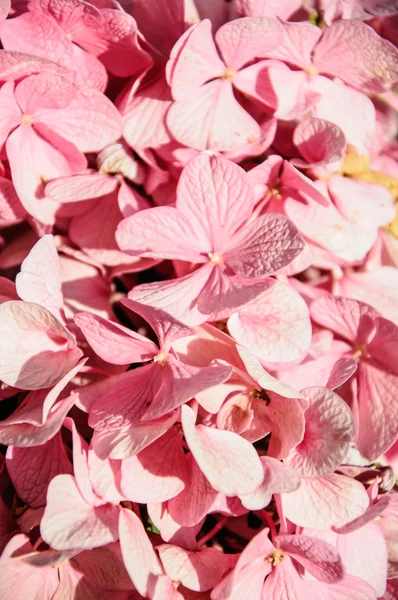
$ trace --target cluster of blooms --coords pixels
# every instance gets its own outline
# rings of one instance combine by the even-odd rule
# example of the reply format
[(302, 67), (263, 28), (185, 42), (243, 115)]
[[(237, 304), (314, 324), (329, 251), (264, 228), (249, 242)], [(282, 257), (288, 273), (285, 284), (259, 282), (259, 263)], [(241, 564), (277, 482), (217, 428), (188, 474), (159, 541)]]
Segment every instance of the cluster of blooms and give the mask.
[(0, 598), (6, 600), (308, 600), (390, 600), (398, 598), (398, 494), (393, 471), (398, 472), (398, 134), (398, 4), (397, 0), (4, 0), (0, 1), (0, 401)]

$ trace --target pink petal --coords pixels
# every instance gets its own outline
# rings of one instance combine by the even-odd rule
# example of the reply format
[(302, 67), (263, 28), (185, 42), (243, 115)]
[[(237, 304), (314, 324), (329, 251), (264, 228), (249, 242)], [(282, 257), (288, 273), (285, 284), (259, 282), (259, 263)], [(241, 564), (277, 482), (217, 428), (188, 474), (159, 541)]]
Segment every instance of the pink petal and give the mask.
[(118, 225), (116, 232), (116, 240), (122, 251), (128, 252), (133, 255), (155, 258), (178, 259), (198, 263), (206, 262), (206, 249), (201, 232), (196, 230), (195, 225), (184, 214), (172, 207), (165, 206), (152, 208), (138, 212), (124, 220)]
[(189, 101), (180, 102), (176, 100), (170, 108), (167, 117), (167, 125), (175, 139), (185, 145), (198, 150), (214, 149), (221, 150), (235, 150), (257, 141), (260, 137), (260, 128), (256, 121), (245, 111), (235, 98), (231, 83), (226, 80), (217, 79), (206, 84), (200, 88), (194, 98)]
[(302, 4), (300, 0), (234, 0), (234, 4), (239, 16), (261, 17), (268, 16), (274, 16), (283, 19), (288, 19), (294, 12), (300, 8)]
[(339, 388), (342, 385), (356, 372), (358, 364), (356, 360), (347, 358), (342, 358), (335, 363), (330, 374), (327, 382), (326, 387), (332, 390)]
[(119, 530), (120, 542), (124, 563), (137, 591), (142, 595), (147, 596), (148, 586), (153, 585), (156, 576), (162, 574), (162, 569), (142, 523), (134, 513), (125, 509), (121, 509), (119, 519)]
[(339, 297), (335, 297), (328, 295), (314, 301), (311, 305), (311, 317), (320, 325), (336, 333), (348, 341), (353, 342), (357, 339), (361, 321), (366, 318), (374, 319), (378, 316), (377, 312), (368, 305), (348, 298)]
[(209, 19), (205, 19), (191, 28), (190, 33), (186, 33), (183, 45), (174, 59), (172, 59), (168, 67), (171, 71), (170, 82), (173, 99), (180, 101), (186, 101), (195, 96), (201, 87), (207, 82), (216, 78), (222, 77), (227, 68), (220, 58), (213, 40), (211, 29), (212, 29), (212, 24)]
[(92, 440), (94, 451), (101, 458), (123, 459), (136, 454), (164, 434), (174, 423), (176, 419), (176, 414), (172, 413), (158, 419), (129, 427), (107, 430), (95, 430)]
[(124, 494), (134, 502), (144, 503), (153, 502), (163, 502), (178, 495), (184, 488), (184, 481), (186, 477), (186, 464), (184, 452), (182, 446), (182, 438), (178, 431), (172, 428), (136, 455), (122, 460), (120, 486)]
[(172, 518), (183, 527), (192, 527), (198, 524), (207, 514), (211, 508), (217, 496), (217, 493), (210, 484), (199, 468), (192, 454), (191, 453), (186, 456), (187, 466), (187, 472), (184, 489), (176, 496), (168, 501), (168, 510)]
[(68, 78), (53, 74), (44, 72), (39, 74), (30, 76), (17, 85), (15, 91), (15, 97), (23, 113), (31, 116), (41, 109), (63, 109), (67, 107), (73, 99), (77, 91), (76, 87)]
[[(264, 561), (264, 557), (256, 558), (254, 557), (251, 564), (247, 565), (238, 572), (236, 576), (232, 573), (222, 580), (222, 581), (213, 591), (211, 595), (213, 600), (252, 600), (254, 595), (255, 598), (262, 598), (264, 582), (264, 580), (271, 571), (272, 567), (267, 561)], [(275, 595), (270, 597), (277, 598)]]
[(240, 496), (243, 505), (250, 510), (260, 510), (268, 505), (271, 501), (273, 493), (288, 493), (294, 491), (299, 487), (301, 483), (299, 475), (292, 469), (280, 461), (268, 456), (264, 456), (260, 458), (264, 471), (264, 476), (262, 484), (256, 490), (250, 494)]
[(100, 459), (92, 448), (88, 449), (88, 471), (93, 490), (97, 497), (103, 500), (116, 505), (120, 502), (126, 500), (126, 497), (120, 489), (120, 462), (107, 459)]
[(262, 483), (263, 476), (263, 470), (257, 453), (251, 444), (236, 434), (231, 432), (212, 429), (201, 425), (195, 426), (195, 417), (193, 412), (186, 404), (182, 409), (182, 423), (186, 441), (200, 468), (213, 487), (228, 496), (234, 496), (240, 494), (249, 493)]
[(306, 426), (303, 440), (288, 457), (287, 464), (303, 477), (320, 477), (332, 472), (340, 466), (351, 444), (354, 440), (354, 421), (348, 405), (335, 393), (325, 388), (317, 387), (311, 387), (301, 391), (309, 404), (304, 413)]
[(309, 581), (303, 579), (299, 574), (288, 556), (281, 566), (274, 568), (271, 574), (264, 583), (263, 593), (263, 597), (268, 597), (277, 600), (285, 600), (283, 599), (294, 600), (300, 598), (305, 598), (309, 600), (325, 600), (325, 586), (319, 582)]
[(357, 445), (361, 453), (369, 459), (374, 460), (392, 446), (398, 437), (398, 426), (396, 417), (397, 403), (398, 374), (387, 372), (378, 362), (364, 359), (359, 363), (358, 374), (359, 389), (358, 394), (359, 416), (359, 429), (357, 441)]
[(146, 338), (123, 326), (104, 319), (100, 316), (88, 313), (78, 313), (74, 318), (76, 323), (97, 355), (104, 360), (113, 364), (123, 365), (151, 360), (158, 352), (157, 346), (152, 342)]
[(287, 161), (283, 161), (283, 171), (280, 178), (283, 186), (298, 191), (305, 194), (305, 198), (310, 198), (322, 206), (328, 206), (330, 203), (326, 197), (318, 190), (310, 179), (304, 175), (291, 164)]
[(307, 162), (312, 165), (322, 165), (334, 162), (342, 158), (343, 152), (346, 146), (346, 139), (341, 129), (333, 123), (327, 120), (311, 117), (304, 120), (294, 129), (293, 142)]
[(163, 54), (168, 55), (176, 40), (183, 34), (185, 28), (184, 15), (184, 3), (172, 1), (166, 5), (162, 0), (138, 0), (131, 8), (131, 13), (136, 20), (140, 31), (149, 42), (158, 50)]
[(0, 50), (0, 81), (14, 81), (38, 72), (47, 71), (71, 76), (72, 74), (69, 69), (49, 60), (21, 52), (16, 52), (4, 50)]
[[(204, 152), (192, 159), (183, 170), (179, 181), (177, 193), (177, 209), (190, 221), (198, 236), (206, 240), (206, 245), (203, 245), (202, 250), (212, 252), (223, 252), (228, 246), (233, 235), (250, 218), (254, 205), (254, 195), (252, 187), (243, 169), (230, 161), (213, 152)], [(191, 193), (195, 188), (195, 196)]]
[(77, 348), (76, 342), (68, 330), (55, 319), (53, 315), (44, 308), (32, 303), (13, 301), (1, 304), (0, 309), (0, 329), (3, 340), (1, 351), (1, 360), (0, 375), (2, 380), (9, 385), (23, 389), (38, 389), (52, 386), (68, 373), (82, 355), (81, 350)]
[(319, 580), (328, 583), (335, 583), (342, 579), (344, 575), (344, 567), (340, 556), (334, 547), (330, 544), (320, 539), (303, 535), (279, 535), (275, 541), (277, 547), (299, 562), (310, 574)]
[(72, 474), (72, 465), (67, 457), (60, 433), (44, 444), (28, 449), (10, 446), (7, 451), (6, 460), (7, 470), (19, 497), (31, 507), (39, 507), (45, 505), (47, 488), (49, 483), (56, 475), (64, 473)]
[(321, 30), (317, 27), (307, 22), (281, 22), (280, 25), (281, 32), (283, 36), (282, 43), (267, 54), (269, 58), (274, 58), (293, 65), (300, 67), (304, 70), (308, 68), (312, 62), (311, 56), (314, 47), (322, 34)]
[[(33, 127), (28, 125), (19, 127), (9, 137), (6, 144), (7, 155), (10, 162), (11, 173), (16, 191), (24, 207), (29, 214), (46, 224), (52, 224), (54, 220), (54, 214), (58, 207), (52, 200), (44, 198), (44, 182), (50, 179), (71, 174), (85, 168), (86, 160), (74, 144), (68, 142), (49, 130), (43, 125), (38, 124)], [(25, 164), (29, 164), (29, 169), (25, 169)]]
[(40, 531), (43, 539), (53, 548), (61, 550), (67, 550), (76, 548), (89, 549), (104, 545), (118, 539), (117, 527), (119, 512), (118, 508), (111, 505), (104, 505), (96, 507), (87, 504), (81, 495), (73, 477), (69, 475), (57, 475), (50, 483), (47, 495), (47, 505), (41, 523)]
[(346, 575), (343, 580), (335, 584), (328, 586), (328, 593), (329, 600), (347, 600), (345, 599), (355, 597), (355, 600), (376, 600), (376, 595), (372, 587), (363, 580), (352, 575)]
[(224, 255), (226, 263), (233, 269), (236, 274), (249, 279), (259, 279), (273, 274), (288, 264), (302, 252), (304, 245), (304, 240), (292, 222), (283, 215), (275, 213), (270, 213), (259, 217), (252, 223), (245, 226), (234, 236), (229, 245), (229, 249)]
[(158, 547), (159, 555), (166, 573), (173, 581), (179, 581), (186, 587), (191, 590), (198, 591), (203, 591), (210, 590), (218, 584), (224, 573), (229, 568), (231, 560), (229, 556), (214, 548), (203, 548), (196, 552), (189, 551), (174, 545), (163, 544)]
[(262, 362), (276, 364), (290, 362), (298, 360), (304, 356), (309, 347), (311, 339), (311, 328), (307, 306), (298, 293), (282, 282), (276, 282), (270, 289), (232, 315), (228, 321), (228, 329), (234, 339), (248, 350)]
[(58, 256), (53, 236), (51, 235), (46, 235), (37, 242), (22, 263), (20, 272), (16, 278), (16, 289), (18, 294), (21, 299), (27, 302), (33, 302), (40, 305), (48, 310), (61, 322), (63, 321), (63, 298), (61, 288), (60, 274)]
[(20, 108), (16, 101), (14, 93), (14, 84), (11, 82), (7, 82), (0, 88), (0, 99), (3, 109), (0, 118), (0, 143), (4, 144), (9, 134), (15, 127), (19, 126), (22, 117), (22, 113)]
[(238, 70), (246, 63), (251, 61), (255, 58), (259, 58), (266, 56), (278, 46), (282, 40), (282, 35), (280, 26), (277, 20), (270, 18), (255, 18), (248, 17), (240, 19), (236, 19), (225, 24), (216, 33), (215, 39), (223, 58), (229, 69)]
[(50, 198), (61, 203), (66, 203), (79, 202), (90, 199), (97, 198), (112, 193), (115, 189), (117, 185), (115, 179), (105, 174), (101, 175), (97, 171), (89, 174), (77, 175), (69, 177), (61, 177), (49, 182), (46, 186), (45, 191), (46, 197)]
[(369, 504), (369, 499), (363, 485), (357, 481), (344, 476), (333, 473), (318, 479), (316, 478), (302, 479), (300, 488), (294, 492), (282, 496), (284, 516), (299, 526), (323, 529), (333, 526), (339, 527), (359, 516), (366, 510)]
[[(314, 64), (322, 72), (338, 77), (353, 87), (368, 93), (380, 93), (390, 88), (398, 79), (398, 51), (391, 43), (383, 39), (369, 26), (359, 21), (339, 20), (326, 29), (314, 52)], [(365, 47), (367, 52), (362, 52)]]
[(109, 99), (95, 89), (79, 89), (71, 103), (64, 110), (52, 109), (41, 109), (35, 113), (37, 120), (44, 123), (58, 134), (78, 147), (83, 152), (96, 152), (102, 150), (105, 146), (114, 142), (121, 136), (122, 132), (121, 116)]

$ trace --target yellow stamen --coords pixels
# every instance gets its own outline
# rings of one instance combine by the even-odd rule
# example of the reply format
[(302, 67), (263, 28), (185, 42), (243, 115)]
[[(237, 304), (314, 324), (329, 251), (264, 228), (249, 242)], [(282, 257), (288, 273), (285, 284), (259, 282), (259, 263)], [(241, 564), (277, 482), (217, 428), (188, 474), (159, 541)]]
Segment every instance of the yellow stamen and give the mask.
[(216, 264), (223, 263), (223, 259), (222, 255), (216, 252), (212, 253), (208, 253), (209, 260), (214, 264)]
[(267, 557), (266, 560), (274, 567), (280, 564), (282, 564), (285, 559), (285, 555), (279, 550), (276, 550), (276, 551)]
[(233, 69), (227, 68), (222, 77), (221, 78), (222, 80), (231, 81), (233, 80), (236, 74), (236, 73)]
[(305, 69), (305, 71), (310, 78), (316, 77), (319, 73), (319, 72), (316, 66), (312, 64)]
[(359, 345), (354, 351), (352, 357), (354, 359), (359, 359), (365, 357), (369, 356), (368, 355), (365, 345)]
[(168, 356), (168, 353), (160, 351), (155, 357), (154, 356), (153, 362), (161, 364), (163, 366), (166, 364)]
[(33, 124), (33, 120), (32, 116), (28, 114), (24, 114), (22, 117), (21, 124), (24, 125), (31, 125)]

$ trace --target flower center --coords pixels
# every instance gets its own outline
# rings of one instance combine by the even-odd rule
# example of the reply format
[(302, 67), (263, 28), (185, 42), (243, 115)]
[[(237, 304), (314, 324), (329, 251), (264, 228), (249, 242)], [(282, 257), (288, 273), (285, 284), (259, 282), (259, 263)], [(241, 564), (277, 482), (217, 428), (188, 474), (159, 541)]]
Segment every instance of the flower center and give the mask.
[(161, 351), (154, 357), (153, 361), (154, 363), (158, 363), (163, 366), (166, 364), (168, 356), (168, 354), (167, 352), (163, 352)]
[(316, 77), (319, 73), (317, 68), (315, 65), (311, 64), (305, 70), (306, 74), (311, 78), (312, 78)]
[(221, 254), (216, 252), (212, 253), (211, 251), (208, 255), (209, 261), (213, 263), (214, 264), (218, 264), (223, 263), (223, 258)]
[(29, 125), (29, 126), (33, 124), (33, 118), (32, 116), (28, 114), (24, 114), (22, 117), (21, 124), (24, 125)]
[(228, 81), (232, 81), (234, 78), (236, 73), (233, 69), (227, 68), (222, 77), (220, 78), (223, 80)]
[(369, 356), (368, 355), (368, 353), (366, 349), (365, 345), (360, 345), (355, 348), (355, 349), (352, 356), (353, 359), (358, 359)]
[(278, 565), (282, 564), (285, 559), (285, 555), (279, 550), (276, 550), (275, 552), (270, 555), (266, 557), (266, 561), (268, 562), (274, 567)]

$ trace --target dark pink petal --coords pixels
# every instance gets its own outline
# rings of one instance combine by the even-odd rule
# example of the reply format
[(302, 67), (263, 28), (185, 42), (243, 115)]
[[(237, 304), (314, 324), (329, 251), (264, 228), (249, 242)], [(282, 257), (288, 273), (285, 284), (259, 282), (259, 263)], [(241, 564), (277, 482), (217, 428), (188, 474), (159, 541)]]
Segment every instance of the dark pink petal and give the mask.
[(63, 322), (63, 298), (62, 294), (58, 256), (53, 236), (47, 235), (41, 238), (33, 247), (28, 255), (21, 264), (21, 269), (16, 278), (16, 289), (19, 296), (24, 301), (38, 304), (50, 311), (60, 322)]
[(212, 429), (201, 425), (195, 426), (195, 417), (193, 412), (186, 404), (182, 409), (182, 422), (184, 433), (187, 443), (201, 470), (214, 488), (228, 496), (234, 496), (239, 494), (249, 493), (262, 483), (263, 476), (263, 470), (257, 453), (251, 444), (236, 434), (231, 432)]
[(174, 545), (163, 544), (158, 547), (160, 558), (166, 573), (173, 581), (179, 581), (187, 588), (194, 591), (203, 591), (210, 590), (218, 584), (224, 574), (228, 569), (231, 563), (230, 556), (221, 552), (215, 548), (202, 548), (196, 552), (189, 551)]
[(184, 489), (186, 474), (186, 464), (184, 452), (182, 446), (182, 437), (178, 430), (171, 428), (165, 434), (134, 456), (122, 460), (121, 467), (121, 474), (120, 487), (127, 498), (134, 502), (144, 503), (153, 502), (164, 502), (176, 496)]
[(390, 88), (398, 80), (398, 51), (391, 43), (383, 39), (369, 26), (359, 21), (347, 20), (338, 20), (326, 29), (314, 52), (314, 64), (320, 71), (339, 78), (355, 88), (368, 93), (380, 93)]
[(221, 78), (226, 70), (226, 66), (219, 57), (212, 35), (212, 25), (209, 19), (205, 19), (198, 24), (192, 27), (189, 34), (188, 31), (182, 46), (175, 58), (172, 58), (168, 66), (170, 73), (169, 82), (171, 86), (172, 95), (174, 100), (183, 101), (187, 101), (196, 95), (199, 89), (207, 82), (216, 78)]
[(50, 312), (36, 304), (25, 302), (11, 301), (1, 304), (0, 309), (0, 329), (2, 336), (0, 377), (6, 384), (25, 389), (38, 389), (52, 386), (56, 383), (74, 367), (82, 354), (73, 337), (69, 332)]
[(114, 506), (105, 504), (97, 507), (87, 504), (81, 495), (74, 478), (70, 475), (57, 475), (50, 483), (47, 495), (47, 505), (41, 523), (40, 531), (43, 539), (53, 548), (61, 550), (67, 550), (76, 548), (89, 549), (104, 545), (118, 539), (117, 527), (119, 514), (119, 509)]
[(184, 489), (176, 496), (168, 501), (168, 510), (172, 518), (183, 527), (192, 527), (198, 524), (207, 514), (211, 508), (217, 496), (217, 493), (207, 480), (198, 466), (192, 454), (191, 453), (186, 456), (187, 466), (187, 472)]
[(78, 313), (74, 318), (75, 322), (81, 330), (92, 348), (100, 358), (112, 364), (126, 365), (132, 363), (137, 363), (150, 360), (158, 353), (158, 349), (156, 345), (148, 339), (125, 327), (102, 318), (100, 316), (88, 313)]
[(15, 52), (4, 50), (0, 50), (0, 81), (13, 81), (41, 71), (48, 71), (74, 77), (70, 70), (56, 63), (49, 60), (21, 52)]
[(351, 444), (354, 440), (354, 421), (349, 407), (338, 395), (326, 388), (316, 387), (310, 387), (301, 391), (309, 404), (304, 413), (305, 421), (305, 431), (303, 440), (293, 451), (287, 459), (287, 464), (303, 477), (320, 477), (332, 472), (340, 466)]
[(159, 561), (141, 521), (132, 511), (121, 509), (119, 519), (119, 533), (121, 549), (124, 562), (129, 575), (132, 580), (137, 591), (147, 597), (148, 586), (153, 585), (156, 576), (161, 575), (163, 572)]
[(255, 58), (259, 58), (266, 56), (276, 48), (282, 41), (283, 36), (279, 23), (276, 19), (268, 18), (257, 18), (245, 17), (241, 19), (236, 19), (227, 23), (220, 28), (215, 35), (215, 39), (224, 60), (228, 68), (234, 70), (238, 70), (246, 63), (251, 61)]
[(213, 149), (218, 150), (237, 150), (259, 140), (261, 133), (259, 125), (238, 102), (234, 95), (231, 81), (217, 79), (206, 84), (200, 88), (194, 98), (189, 101), (174, 102), (170, 108), (167, 117), (167, 125), (175, 139), (183, 144), (199, 150)]
[(284, 515), (294, 523), (303, 527), (310, 527), (324, 529), (332, 526), (339, 527), (359, 516), (366, 510), (369, 504), (369, 498), (363, 485), (357, 481), (339, 474), (333, 473), (320, 478), (302, 479), (300, 488), (293, 492), (282, 496), (282, 500)]
[(296, 361), (303, 358), (309, 347), (311, 339), (311, 327), (308, 309), (302, 297), (290, 287), (281, 282), (277, 282), (257, 298), (240, 309), (228, 319), (228, 328), (234, 339), (248, 350), (262, 362), (278, 364)]
[(252, 223), (242, 227), (229, 243), (229, 249), (224, 254), (225, 261), (234, 271), (237, 275), (250, 279), (257, 279), (266, 277), (273, 274), (288, 264), (301, 253), (304, 247), (304, 240), (292, 222), (283, 215), (275, 213), (270, 213), (259, 217)]
[(7, 470), (19, 497), (31, 507), (37, 507), (44, 506), (46, 502), (46, 495), (48, 484), (56, 475), (64, 473), (68, 474), (72, 474), (72, 466), (70, 461), (67, 457), (61, 437), (59, 433), (50, 440), (42, 445), (27, 449), (11, 446), (7, 450), (6, 460)]
[(164, 0), (138, 0), (131, 6), (131, 13), (136, 20), (140, 31), (149, 42), (158, 50), (164, 54), (167, 55), (178, 38), (183, 34), (185, 28), (184, 15), (184, 4), (177, 0), (173, 0), (165, 5)]
[(356, 372), (358, 364), (356, 360), (348, 358), (341, 358), (335, 363), (329, 376), (329, 378), (326, 384), (326, 387), (332, 390), (338, 388), (346, 382)]
[(319, 580), (328, 583), (335, 583), (342, 579), (344, 575), (344, 567), (341, 559), (335, 548), (330, 544), (320, 539), (303, 535), (287, 535), (283, 534), (278, 536), (275, 541), (276, 546), (281, 550), (296, 560), (313, 576)]
[[(314, 165), (321, 165), (335, 162), (341, 158), (346, 145), (346, 139), (341, 129), (333, 123), (327, 120), (311, 117), (302, 121), (294, 130), (293, 141), (302, 155), (309, 164)], [(304, 166), (298, 161), (295, 162), (300, 166)]]

